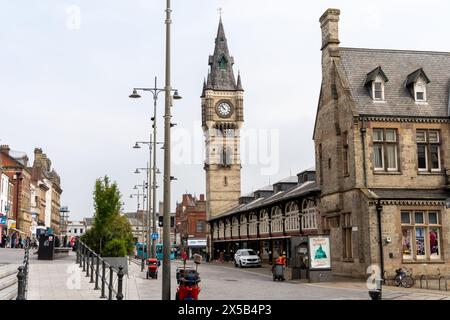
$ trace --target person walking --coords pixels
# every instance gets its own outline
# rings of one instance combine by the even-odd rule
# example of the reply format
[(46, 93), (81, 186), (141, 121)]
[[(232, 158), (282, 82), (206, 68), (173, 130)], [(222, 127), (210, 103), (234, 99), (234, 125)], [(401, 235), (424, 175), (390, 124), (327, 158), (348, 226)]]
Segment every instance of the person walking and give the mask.
[(11, 248), (16, 248), (16, 232), (14, 232), (11, 237)]

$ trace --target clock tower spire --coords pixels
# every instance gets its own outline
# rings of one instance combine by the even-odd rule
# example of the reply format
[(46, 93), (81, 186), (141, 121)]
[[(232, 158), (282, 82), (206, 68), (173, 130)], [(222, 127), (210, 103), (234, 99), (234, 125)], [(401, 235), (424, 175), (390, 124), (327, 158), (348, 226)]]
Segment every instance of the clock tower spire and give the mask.
[(218, 215), (238, 204), (241, 190), (240, 131), (243, 124), (243, 91), (240, 73), (236, 82), (233, 69), (234, 59), (229, 53), (228, 44), (223, 25), (222, 18), (220, 18), (215, 45), (214, 54), (210, 56), (208, 61), (209, 67), (207, 79), (203, 84), (202, 97), (202, 126), (205, 138), (205, 159), (207, 214), (208, 219)]

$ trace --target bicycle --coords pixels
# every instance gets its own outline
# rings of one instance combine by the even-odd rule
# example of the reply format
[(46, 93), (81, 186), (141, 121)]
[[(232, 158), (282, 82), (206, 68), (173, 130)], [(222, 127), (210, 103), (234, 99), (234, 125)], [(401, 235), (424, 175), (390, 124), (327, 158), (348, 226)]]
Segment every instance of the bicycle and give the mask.
[(405, 269), (408, 271), (404, 271), (402, 270), (404, 269), (400, 268), (395, 270), (396, 274), (394, 278), (394, 284), (399, 287), (400, 285), (405, 288), (410, 288), (415, 284), (415, 280), (414, 279), (411, 275), (412, 275), (412, 273), (411, 269)]

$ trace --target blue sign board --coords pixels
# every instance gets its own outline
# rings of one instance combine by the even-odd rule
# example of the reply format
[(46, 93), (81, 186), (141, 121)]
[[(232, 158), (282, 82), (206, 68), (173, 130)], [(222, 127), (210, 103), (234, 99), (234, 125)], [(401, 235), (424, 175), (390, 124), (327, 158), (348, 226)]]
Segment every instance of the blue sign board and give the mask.
[(0, 225), (6, 225), (7, 223), (7, 217), (5, 216), (0, 216)]
[(152, 233), (151, 236), (152, 240), (157, 240), (159, 238), (159, 234), (157, 233)]

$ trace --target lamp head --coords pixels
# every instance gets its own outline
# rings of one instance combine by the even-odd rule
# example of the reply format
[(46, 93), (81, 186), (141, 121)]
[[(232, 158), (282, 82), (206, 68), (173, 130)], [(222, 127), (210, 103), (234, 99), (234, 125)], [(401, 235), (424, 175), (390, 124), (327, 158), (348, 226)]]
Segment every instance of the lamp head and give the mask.
[(140, 173), (139, 169), (135, 169), (137, 170), (133, 173), (138, 174)]
[(136, 144), (132, 147), (135, 149), (140, 149), (141, 148), (139, 144), (136, 142)]
[(141, 95), (138, 94), (136, 88), (135, 90), (134, 88), (133, 93), (128, 97), (134, 99), (141, 98)]
[(174, 100), (179, 100), (183, 98), (179, 95), (178, 90), (175, 90), (173, 97)]

